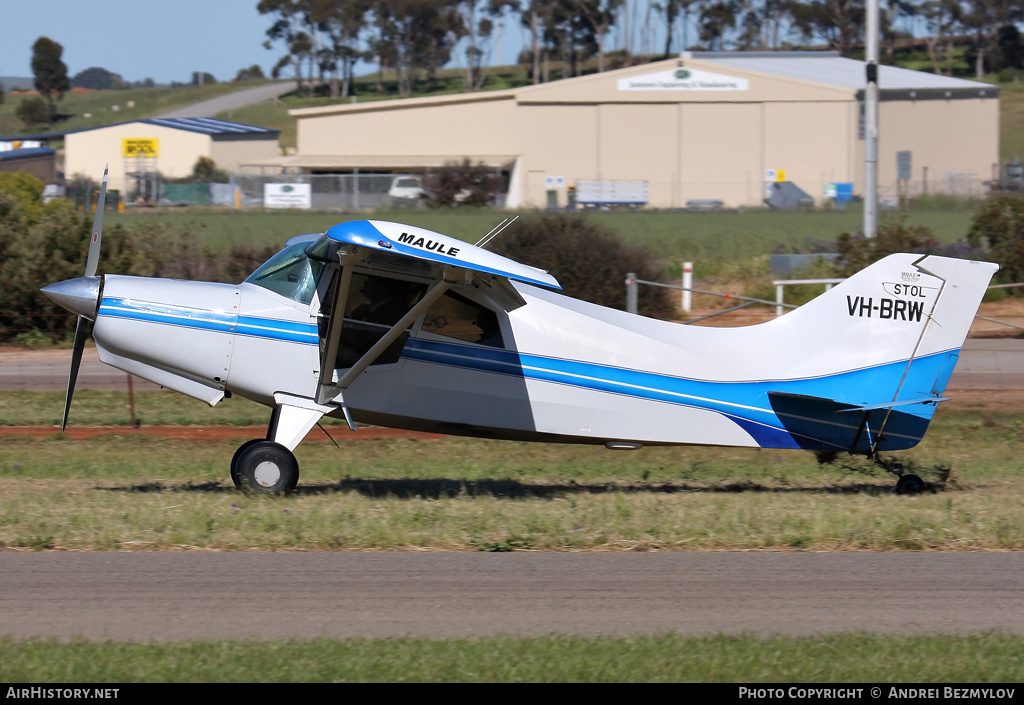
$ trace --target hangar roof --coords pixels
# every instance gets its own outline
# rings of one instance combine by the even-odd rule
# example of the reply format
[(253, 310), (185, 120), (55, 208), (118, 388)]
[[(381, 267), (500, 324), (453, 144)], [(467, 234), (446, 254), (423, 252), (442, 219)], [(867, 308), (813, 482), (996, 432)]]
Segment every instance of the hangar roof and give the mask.
[(184, 118), (153, 118), (131, 121), (164, 126), (171, 128), (211, 135), (242, 134), (258, 134), (277, 133), (281, 131), (272, 129), (205, 117), (188, 117)]
[[(242, 139), (249, 138), (261, 139), (275, 138), (280, 134), (280, 130), (272, 129), (205, 117), (194, 117), (192, 118), (143, 118), (65, 132), (36, 135), (37, 139), (51, 139), (71, 134), (80, 134), (103, 129), (138, 123), (147, 124), (208, 135), (214, 138)], [(24, 136), (19, 139), (25, 139), (31, 136)]]
[(40, 148), (28, 148), (0, 151), (0, 161), (15, 161), (23, 159), (28, 159), (36, 157), (52, 156), (56, 154), (55, 150), (48, 148), (38, 147)]
[[(683, 52), (680, 58), (697, 60), (731, 68), (764, 73), (777, 76), (856, 90), (865, 88), (865, 62), (842, 57), (836, 52), (795, 52)], [(880, 91), (893, 90), (945, 90), (986, 89), (998, 91), (999, 87), (990, 84), (879, 64), (879, 87)]]
[(211, 137), (225, 139), (243, 139), (247, 138), (264, 139), (276, 138), (280, 134), (280, 130), (249, 125), (211, 118), (143, 118), (76, 130), (7, 137), (0, 137), (0, 141), (21, 140), (50, 140), (59, 139), (71, 134), (78, 134), (136, 123), (152, 124), (174, 129), (210, 135)]

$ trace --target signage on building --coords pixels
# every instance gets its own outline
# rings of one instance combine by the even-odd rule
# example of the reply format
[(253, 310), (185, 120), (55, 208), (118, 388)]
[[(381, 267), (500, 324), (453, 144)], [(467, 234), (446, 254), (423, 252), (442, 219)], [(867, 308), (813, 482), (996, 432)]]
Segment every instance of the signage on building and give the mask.
[(619, 79), (617, 83), (619, 91), (749, 91), (749, 80), (711, 72), (681, 68), (676, 68), (647, 74)]
[(311, 185), (302, 183), (290, 183), (286, 184), (264, 184), (264, 208), (280, 208), (311, 209)]
[(122, 138), (122, 156), (128, 158), (154, 158), (158, 157), (159, 147), (159, 138)]
[(897, 151), (897, 178), (901, 180), (907, 180), (911, 179), (912, 169), (912, 151)]

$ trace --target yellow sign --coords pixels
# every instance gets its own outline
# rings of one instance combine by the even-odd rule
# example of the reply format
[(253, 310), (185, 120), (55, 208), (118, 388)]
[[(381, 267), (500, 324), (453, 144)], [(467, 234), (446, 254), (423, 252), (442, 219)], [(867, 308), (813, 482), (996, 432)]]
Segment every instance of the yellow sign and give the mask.
[(159, 139), (155, 138), (122, 138), (122, 157), (151, 158), (158, 157), (159, 145)]

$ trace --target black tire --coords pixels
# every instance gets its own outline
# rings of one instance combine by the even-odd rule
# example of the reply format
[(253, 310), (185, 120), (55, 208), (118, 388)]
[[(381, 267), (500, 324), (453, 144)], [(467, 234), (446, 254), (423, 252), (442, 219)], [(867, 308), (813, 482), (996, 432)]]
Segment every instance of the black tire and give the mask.
[(231, 459), (230, 470), (230, 475), (235, 487), (240, 489), (242, 485), (237, 472), (237, 466), (238, 460), (243, 451), (255, 443), (265, 439), (252, 439), (242, 444), (236, 451)]
[(905, 474), (899, 478), (897, 482), (895, 492), (904, 495), (918, 494), (924, 491), (926, 486), (922, 478), (914, 474)]
[(235, 466), (235, 472), (242, 490), (260, 494), (271, 494), (278, 495), (291, 493), (297, 484), (299, 477), (299, 467), (294, 455), (285, 447), (269, 440), (258, 440), (247, 444), (239, 449)]

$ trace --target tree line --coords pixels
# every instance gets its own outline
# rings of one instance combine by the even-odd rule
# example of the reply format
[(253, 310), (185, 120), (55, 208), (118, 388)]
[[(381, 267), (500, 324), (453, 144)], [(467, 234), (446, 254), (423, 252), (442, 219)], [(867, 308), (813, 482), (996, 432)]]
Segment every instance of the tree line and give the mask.
[[(827, 47), (845, 56), (857, 56), (863, 51), (865, 0), (528, 0), (259, 0), (257, 9), (271, 20), (265, 47), (283, 51), (273, 70), (273, 77), (292, 76), (305, 96), (319, 86), (333, 97), (345, 97), (352, 92), (355, 66), (362, 61), (377, 65), (377, 90), (382, 92), (384, 71), (394, 72), (399, 95), (406, 98), (423, 82), (428, 90), (435, 88), (438, 70), (456, 60), (461, 67), (463, 90), (474, 91), (482, 87), (502, 32), (522, 32), (528, 41), (519, 58), (533, 84), (581, 74), (583, 62), (596, 59), (598, 70), (636, 63), (684, 50), (768, 50)], [(879, 0), (883, 62), (892, 63), (898, 46), (914, 40), (927, 50), (934, 72), (951, 74), (954, 45), (968, 43), (968, 59), (978, 79), (1006, 67), (1024, 68), (1018, 23), (1024, 22), (1024, 5), (1018, 0)]]

